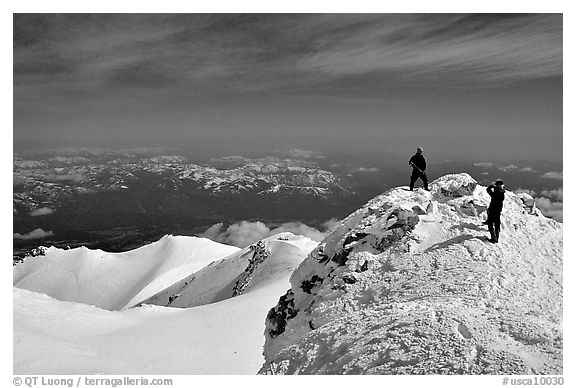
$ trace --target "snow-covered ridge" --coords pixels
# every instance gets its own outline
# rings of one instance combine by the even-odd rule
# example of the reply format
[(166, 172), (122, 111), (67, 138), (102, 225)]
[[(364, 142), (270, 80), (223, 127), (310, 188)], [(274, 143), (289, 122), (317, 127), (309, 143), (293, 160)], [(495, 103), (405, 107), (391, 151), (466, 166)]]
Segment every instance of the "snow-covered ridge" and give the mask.
[(288, 232), (284, 232), (264, 239), (248, 247), (221, 259), (211, 262), (200, 270), (186, 272), (186, 276), (177, 281), (146, 299), (142, 299), (139, 303), (182, 308), (186, 308), (210, 304), (242, 295), (252, 289), (264, 286), (274, 280), (269, 278), (272, 274), (283, 273), (282, 267), (295, 268), (303, 258), (302, 254), (313, 249), (318, 243), (301, 236), (296, 236)]
[(181, 236), (166, 236), (156, 242), (131, 251), (119, 253), (110, 253), (100, 250), (92, 250), (84, 247), (66, 250), (53, 247), (46, 249), (44, 255), (25, 259), (24, 262), (14, 267), (13, 274), (13, 283), (15, 287), (43, 293), (60, 300), (90, 304), (108, 310), (120, 310), (134, 305), (153, 295), (189, 274), (198, 271), (214, 261), (237, 252), (239, 248), (217, 243), (204, 238)]
[(489, 201), (487, 191), (466, 173), (443, 176), (432, 183), (430, 193), (419, 189), (412, 192), (405, 187), (394, 188), (375, 198), (351, 215), (308, 256), (291, 276), (291, 288), (268, 313), (266, 324), (265, 364), (260, 373), (343, 374), (519, 374), (562, 374), (562, 225), (541, 215), (530, 195), (507, 192), (502, 215), (502, 230), (499, 244), (489, 244), (487, 229), (483, 223)]
[(174, 307), (191, 307), (212, 303), (240, 295), (264, 280), (258, 278), (258, 274), (269, 270), (285, 257), (301, 256), (301, 252), (308, 252), (318, 244), (304, 237), (285, 232), (264, 239), (244, 249), (219, 243), (203, 238), (167, 235), (158, 241), (131, 251), (119, 253), (110, 253), (100, 250), (92, 250), (84, 247), (65, 250), (53, 247), (41, 249), (42, 254), (29, 257), (13, 268), (13, 286), (46, 294), (59, 300), (89, 304), (108, 310), (122, 310), (143, 304), (151, 304)]
[[(317, 243), (304, 237), (281, 232), (243, 250), (193, 237), (166, 236), (157, 242), (122, 254), (114, 254), (82, 248), (64, 251), (54, 248), (45, 249), (44, 255), (28, 258), (14, 268), (14, 373), (21, 374), (255, 374), (264, 361), (262, 353), (265, 318), (268, 309), (289, 285), (289, 276)], [(51, 298), (46, 293), (60, 299)]]

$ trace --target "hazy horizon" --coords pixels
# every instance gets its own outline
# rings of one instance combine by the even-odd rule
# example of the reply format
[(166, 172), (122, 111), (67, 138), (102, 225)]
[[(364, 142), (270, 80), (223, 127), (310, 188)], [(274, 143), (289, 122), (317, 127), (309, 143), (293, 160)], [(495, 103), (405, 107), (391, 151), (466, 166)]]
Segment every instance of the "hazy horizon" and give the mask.
[(226, 153), (243, 154), (265, 149), (309, 149), (324, 152), (412, 154), (418, 145), (435, 158), (466, 158), (479, 161), (520, 159), (562, 162), (562, 14), (296, 14), (233, 15), (187, 14), (14, 14), (14, 121), (13, 138), (15, 150), (45, 146), (185, 146), (208, 154)]

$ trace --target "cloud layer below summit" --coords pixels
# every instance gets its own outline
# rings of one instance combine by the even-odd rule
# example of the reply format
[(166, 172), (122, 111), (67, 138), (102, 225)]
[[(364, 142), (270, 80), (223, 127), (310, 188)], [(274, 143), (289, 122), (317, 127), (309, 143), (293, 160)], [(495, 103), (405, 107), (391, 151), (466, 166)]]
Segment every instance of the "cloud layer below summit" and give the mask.
[(332, 219), (323, 224), (323, 232), (315, 228), (300, 222), (288, 222), (276, 227), (270, 227), (259, 221), (252, 222), (248, 221), (243, 221), (232, 224), (225, 228), (223, 223), (216, 223), (199, 236), (208, 238), (214, 241), (231, 245), (243, 248), (264, 238), (284, 232), (290, 232), (296, 235), (301, 235), (318, 242), (322, 241), (333, 228), (338, 225), (338, 220)]

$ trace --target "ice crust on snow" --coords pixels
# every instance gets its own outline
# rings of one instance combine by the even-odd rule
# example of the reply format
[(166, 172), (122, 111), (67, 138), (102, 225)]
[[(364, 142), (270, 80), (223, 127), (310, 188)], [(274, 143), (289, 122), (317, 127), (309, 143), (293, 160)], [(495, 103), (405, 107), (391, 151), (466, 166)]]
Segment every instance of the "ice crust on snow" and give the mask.
[(562, 374), (562, 225), (541, 215), (527, 194), (517, 195), (507, 191), (502, 216), (502, 230), (499, 244), (487, 242), (487, 227), (482, 224), (490, 198), (483, 187), (467, 174), (450, 174), (431, 182), (431, 192), (421, 190), (409, 191), (407, 187), (394, 188), (368, 202), (365, 206), (352, 214), (308, 256), (291, 276), (291, 288), (268, 313), (266, 325), (265, 363), (259, 373), (294, 374)]

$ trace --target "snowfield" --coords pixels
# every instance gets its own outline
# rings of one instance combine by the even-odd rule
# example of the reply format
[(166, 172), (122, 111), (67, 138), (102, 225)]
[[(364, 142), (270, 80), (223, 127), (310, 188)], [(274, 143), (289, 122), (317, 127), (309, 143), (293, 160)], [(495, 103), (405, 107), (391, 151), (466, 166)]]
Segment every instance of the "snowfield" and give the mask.
[(202, 238), (179, 236), (166, 236), (159, 241), (128, 252), (118, 253), (108, 253), (101, 250), (91, 250), (85, 247), (67, 250), (52, 247), (47, 249), (47, 255), (25, 259), (24, 263), (15, 267), (13, 277), (13, 283), (16, 287), (43, 293), (63, 301), (70, 301), (94, 305), (107, 310), (120, 310), (134, 305), (179, 280), (184, 276), (198, 271), (213, 261), (237, 252), (240, 248), (224, 245)]
[(499, 244), (489, 243), (487, 227), (482, 224), (490, 198), (483, 187), (467, 174), (451, 174), (430, 183), (431, 192), (398, 187), (381, 194), (342, 221), (339, 227), (320, 243), (289, 233), (277, 234), (242, 250), (198, 238), (167, 236), (153, 244), (129, 252), (114, 254), (82, 248), (69, 250), (49, 248), (44, 256), (29, 258), (14, 268), (14, 374), (479, 374), (562, 374), (563, 348), (563, 256), (562, 224), (542, 216), (529, 195), (506, 192)]
[[(241, 250), (203, 239), (167, 236), (156, 243), (122, 254), (109, 254), (82, 248), (66, 251), (50, 248), (45, 257), (29, 258), (15, 269), (14, 306), (14, 374), (255, 374), (263, 363), (264, 325), (267, 312), (289, 285), (288, 278), (297, 266), (318, 243), (290, 233), (282, 233), (264, 240), (269, 253), (264, 264), (258, 266), (246, 283), (242, 292), (232, 297), (233, 285), (220, 281), (224, 275), (233, 280), (240, 278), (249, 265), (250, 249)], [(149, 305), (117, 311), (130, 297), (133, 302), (165, 291), (166, 285), (176, 278), (176, 269), (181, 268), (180, 276), (196, 273), (206, 274), (206, 269), (219, 265), (220, 271), (212, 271), (206, 283), (213, 285), (211, 292), (222, 295), (228, 290), (228, 298), (221, 297), (219, 302), (200, 305), (190, 308), (177, 308)], [(130, 283), (121, 297), (104, 286), (107, 275), (115, 290), (122, 291), (121, 280)], [(25, 285), (36, 286), (42, 293), (21, 289)], [(48, 279), (52, 277), (62, 282), (60, 288)], [(213, 259), (231, 252), (229, 256), (214, 263)], [(71, 300), (75, 302), (54, 299), (46, 293)], [(117, 265), (114, 272), (108, 261), (115, 259)], [(90, 305), (95, 300), (108, 309)], [(112, 303), (104, 303), (106, 291)], [(101, 288), (83, 286), (97, 283)], [(123, 265), (125, 257), (132, 265)], [(68, 281), (72, 278), (80, 279), (77, 283)], [(158, 277), (151, 280), (150, 273)]]

